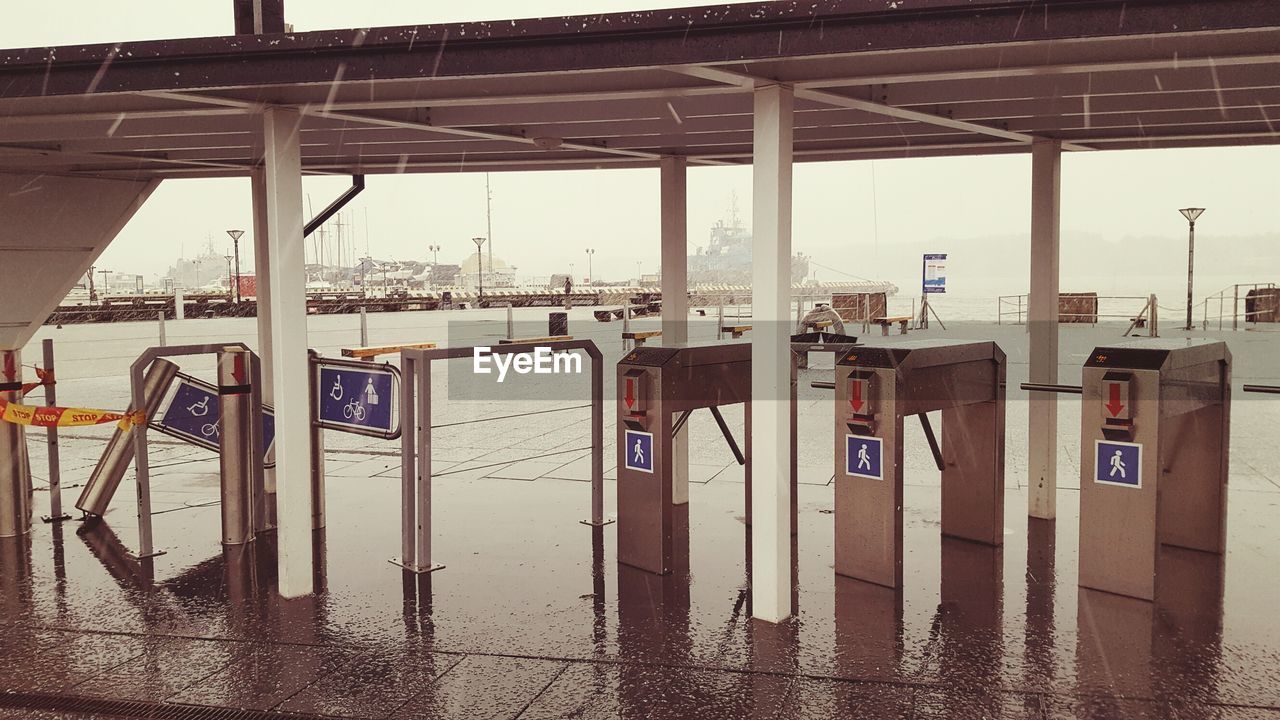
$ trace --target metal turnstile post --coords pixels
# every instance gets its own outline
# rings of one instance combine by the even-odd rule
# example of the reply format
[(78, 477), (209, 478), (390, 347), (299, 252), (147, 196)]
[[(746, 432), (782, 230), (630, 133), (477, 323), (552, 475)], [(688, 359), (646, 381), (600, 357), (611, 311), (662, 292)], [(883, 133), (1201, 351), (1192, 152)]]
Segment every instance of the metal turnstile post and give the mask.
[[(56, 425), (46, 429), (50, 502), (50, 513), (42, 518), (44, 522), (51, 523), (67, 520), (72, 517), (63, 512), (60, 473), (60, 459), (58, 429)], [(54, 348), (52, 339), (44, 339), (42, 345), (45, 376), (45, 405), (53, 408), (57, 406), (55, 374)]]
[(241, 545), (254, 539), (254, 516), (255, 494), (253, 484), (253, 463), (262, 461), (253, 454), (255, 425), (252, 409), (251, 354), (242, 348), (228, 347), (218, 354), (217, 375), (220, 407), (219, 426), (222, 526), (222, 542), (226, 545)]
[(1152, 339), (1093, 349), (1082, 370), (1079, 586), (1150, 601), (1155, 599), (1161, 582), (1156, 573), (1168, 548), (1184, 548), (1220, 557), (1226, 553), (1227, 490), (1230, 440), (1231, 355), (1224, 342), (1182, 338), (1166, 340)]
[(835, 416), (835, 569), (838, 574), (893, 588), (903, 587), (904, 418), (942, 411), (941, 448), (923, 416), (931, 451), (942, 475), (941, 534), (996, 547), (1003, 544), (1005, 403), (1005, 354), (994, 342), (916, 341), (883, 346), (857, 346), (837, 361)]
[[(31, 482), (30, 467), (26, 444), (25, 427), (19, 424), (0, 421), (0, 537), (14, 537), (24, 535), (30, 531), (31, 517)], [(22, 374), (19, 350), (0, 350), (0, 397), (11, 403), (20, 403), (22, 395)]]

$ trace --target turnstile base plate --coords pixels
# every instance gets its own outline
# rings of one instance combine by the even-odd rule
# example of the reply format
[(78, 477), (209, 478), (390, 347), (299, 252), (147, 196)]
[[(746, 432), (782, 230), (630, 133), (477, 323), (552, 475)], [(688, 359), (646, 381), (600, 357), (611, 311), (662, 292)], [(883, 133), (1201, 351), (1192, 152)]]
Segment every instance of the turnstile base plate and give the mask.
[(126, 553), (129, 558), (136, 560), (142, 560), (161, 556), (167, 554), (167, 551), (160, 549), (156, 549), (148, 554)]
[(413, 566), (404, 562), (399, 558), (392, 558), (387, 561), (405, 570), (418, 574), (430, 573), (439, 570), (444, 569), (446, 565), (434, 563), (424, 568)]

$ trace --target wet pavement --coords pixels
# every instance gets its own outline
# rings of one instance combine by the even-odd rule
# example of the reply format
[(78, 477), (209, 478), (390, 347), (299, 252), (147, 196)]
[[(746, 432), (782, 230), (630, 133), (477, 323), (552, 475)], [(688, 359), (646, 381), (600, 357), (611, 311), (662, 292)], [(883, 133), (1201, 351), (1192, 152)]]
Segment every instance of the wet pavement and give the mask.
[[(220, 548), (216, 457), (199, 449), (157, 442), (152, 450), (155, 537), (168, 554), (139, 563), (126, 553), (136, 544), (135, 511), (127, 481), (102, 523), (35, 524), (29, 539), (0, 541), (0, 718), (143, 717), (265, 717), (450, 718), (1280, 718), (1280, 523), (1280, 472), (1272, 459), (1277, 403), (1238, 393), (1239, 381), (1266, 381), (1267, 343), (1242, 332), (1237, 356), (1227, 556), (1164, 549), (1154, 604), (1077, 588), (1079, 409), (1062, 402), (1059, 519), (1049, 523), (1025, 518), (1025, 402), (1010, 392), (1005, 546), (994, 548), (940, 537), (939, 477), (918, 427), (907, 431), (904, 588), (898, 592), (834, 575), (829, 395), (801, 384), (801, 477), (793, 620), (776, 626), (751, 620), (749, 531), (743, 520), (743, 476), (708, 415), (689, 422), (694, 464), (688, 509), (678, 513), (677, 572), (659, 577), (616, 563), (616, 526), (584, 527), (590, 495), (585, 409), (437, 431), (433, 556), (447, 568), (425, 576), (408, 575), (386, 561), (399, 551), (399, 461), (394, 444), (347, 440), (329, 432), (328, 526), (317, 534), (315, 596), (283, 601), (275, 593), (275, 551), (270, 533), (244, 548)], [(84, 432), (63, 441), (64, 482), (83, 482), (102, 444)], [(991, 328), (1010, 355), (1010, 387), (1025, 376), (1022, 332)], [(1095, 342), (1082, 334), (1064, 341), (1064, 367)], [(484, 406), (436, 411), (437, 422), (495, 412)], [(88, 375), (67, 385), (108, 395), (118, 390)], [(606, 468), (613, 466), (613, 418), (606, 413)], [(32, 436), (32, 464), (42, 478), (44, 450)], [(740, 433), (741, 411), (731, 407), (725, 418)], [(608, 480), (605, 508), (614, 509), (614, 482)], [(47, 511), (47, 496), (36, 493), (35, 513)]]

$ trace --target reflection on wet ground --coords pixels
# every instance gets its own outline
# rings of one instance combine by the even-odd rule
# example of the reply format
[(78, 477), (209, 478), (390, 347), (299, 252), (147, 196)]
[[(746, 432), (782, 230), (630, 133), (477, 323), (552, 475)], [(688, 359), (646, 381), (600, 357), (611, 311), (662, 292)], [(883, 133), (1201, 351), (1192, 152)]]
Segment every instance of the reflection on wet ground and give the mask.
[[(679, 515), (678, 571), (661, 578), (616, 563), (616, 524), (598, 530), (582, 525), (590, 497), (587, 414), (582, 410), (473, 425), (461, 421), (583, 402), (478, 404), (436, 409), (451, 424), (434, 432), (433, 558), (447, 568), (419, 578), (385, 562), (399, 553), (399, 462), (395, 444), (328, 433), (327, 528), (317, 536), (315, 596), (290, 601), (277, 598), (275, 551), (270, 533), (244, 548), (221, 548), (216, 457), (157, 437), (152, 449), (155, 539), (168, 554), (142, 563), (127, 555), (137, 544), (134, 504), (126, 482), (102, 524), (35, 525), (29, 539), (0, 541), (0, 718), (179, 717), (194, 707), (207, 717), (664, 718), (1280, 718), (1280, 479), (1274, 459), (1279, 405), (1236, 395), (1233, 406), (1227, 557), (1165, 550), (1154, 604), (1077, 588), (1080, 404), (1060, 403), (1057, 522), (1026, 519), (1026, 401), (1009, 394), (1004, 547), (999, 550), (940, 538), (938, 473), (917, 425), (906, 429), (904, 587), (897, 592), (833, 574), (831, 396), (806, 381), (830, 378), (830, 360), (821, 358), (800, 385), (800, 475), (794, 620), (775, 626), (750, 619), (749, 533), (743, 522), (743, 476), (709, 414), (690, 416), (691, 502)], [(94, 356), (60, 374), (61, 394), (90, 406), (124, 406), (120, 370)], [(1275, 342), (1261, 332), (1231, 336), (1235, 378), (1272, 381)], [(1026, 378), (1025, 326), (958, 328), (957, 338), (997, 338), (1010, 357), (1010, 388)], [(82, 482), (101, 452), (103, 439), (84, 431), (62, 437), (63, 482)], [(436, 315), (404, 313), (373, 319), (380, 342), (442, 340), (421, 328)], [(1062, 382), (1076, 382), (1084, 353), (1120, 330), (1064, 330)], [(596, 337), (610, 367), (620, 356), (617, 325), (597, 324), (586, 315), (573, 333)], [(186, 324), (187, 332), (230, 332), (253, 336), (248, 324)], [(346, 331), (317, 337), (318, 346), (358, 336), (349, 317)], [(606, 470), (606, 509), (616, 508), (613, 473)], [(28, 442), (40, 484), (43, 443)], [(736, 434), (743, 423), (739, 405), (723, 412)], [(113, 353), (130, 360), (153, 336), (144, 339)], [(494, 338), (505, 332), (504, 311), (493, 312)], [(607, 427), (604, 457), (613, 465), (613, 427)], [(48, 496), (37, 492), (36, 513), (47, 510)]]
[[(169, 555), (137, 562), (125, 550), (133, 540), (127, 498), (100, 523), (37, 527), (29, 539), (0, 542), (0, 657), (0, 717), (159, 717), (177, 707), (235, 708), (245, 713), (210, 717), (259, 717), (267, 711), (326, 717), (716, 718), (945, 717), (959, 718), (1280, 717), (1280, 624), (1274, 620), (1276, 544), (1260, 542), (1280, 494), (1238, 492), (1232, 505), (1233, 552), (1226, 558), (1165, 548), (1154, 604), (1076, 588), (1074, 493), (1063, 493), (1058, 522), (1019, 520), (1011, 511), (1004, 549), (939, 537), (937, 486), (907, 487), (905, 588), (897, 591), (833, 575), (829, 486), (801, 486), (794, 620), (775, 626), (750, 619), (749, 544), (737, 482), (693, 484), (690, 504), (677, 515), (677, 571), (665, 577), (614, 562), (615, 525), (594, 529), (578, 523), (588, 487), (582, 482), (444, 478), (436, 482), (436, 555), (448, 568), (416, 577), (385, 562), (398, 546), (396, 479), (376, 477), (329, 483), (329, 527), (318, 534), (316, 596), (284, 601), (275, 595), (275, 551), (270, 533), (246, 547), (220, 549), (218, 508), (198, 507), (156, 515), (156, 536)], [(1025, 494), (1009, 490), (1008, 508), (1025, 508)]]

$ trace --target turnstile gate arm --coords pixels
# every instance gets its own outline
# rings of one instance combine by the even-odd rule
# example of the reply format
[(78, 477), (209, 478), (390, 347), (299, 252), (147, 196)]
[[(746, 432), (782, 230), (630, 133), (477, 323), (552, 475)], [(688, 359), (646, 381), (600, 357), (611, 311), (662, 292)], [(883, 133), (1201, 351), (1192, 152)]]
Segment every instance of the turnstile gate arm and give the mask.
[(673, 437), (678, 434), (689, 418), (693, 410), (687, 410), (680, 414), (673, 425), (672, 432)]
[(1027, 391), (1050, 392), (1072, 394), (1082, 394), (1082, 387), (1077, 385), (1048, 384), (1040, 383), (1028, 383), (1020, 383), (1020, 388)]
[(1245, 384), (1242, 389), (1246, 392), (1250, 392), (1272, 394), (1280, 394), (1280, 386), (1264, 385), (1257, 385)]
[(710, 410), (727, 442), (739, 465), (746, 465), (746, 460), (726, 423), (717, 406), (710, 406)]
[(945, 471), (945, 466), (937, 439), (930, 423), (927, 413), (919, 413), (917, 416), (919, 419), (927, 441), (933, 455), (937, 469), (940, 471)]

